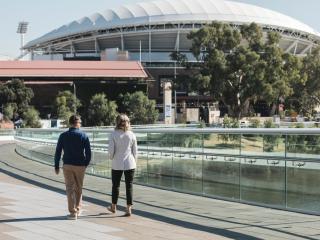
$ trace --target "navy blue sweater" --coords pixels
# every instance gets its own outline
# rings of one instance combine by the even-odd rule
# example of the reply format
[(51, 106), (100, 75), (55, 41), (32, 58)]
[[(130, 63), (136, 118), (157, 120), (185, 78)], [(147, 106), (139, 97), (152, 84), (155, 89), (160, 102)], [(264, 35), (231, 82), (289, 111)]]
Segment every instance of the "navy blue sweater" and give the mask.
[(59, 165), (62, 149), (64, 153), (63, 156), (63, 163), (78, 166), (88, 166), (90, 162), (91, 158), (91, 151), (90, 144), (88, 136), (77, 128), (71, 128), (65, 132), (60, 135), (58, 141), (55, 154), (55, 168), (59, 168)]

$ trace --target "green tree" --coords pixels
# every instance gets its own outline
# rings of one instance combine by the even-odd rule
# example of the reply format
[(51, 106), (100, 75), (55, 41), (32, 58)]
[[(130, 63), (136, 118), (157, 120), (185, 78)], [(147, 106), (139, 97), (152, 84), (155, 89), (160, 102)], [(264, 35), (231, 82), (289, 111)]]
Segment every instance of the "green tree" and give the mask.
[(101, 126), (114, 125), (117, 114), (117, 104), (113, 101), (109, 101), (104, 93), (99, 93), (101, 94), (96, 94), (92, 97), (90, 101), (90, 105), (88, 109), (88, 124), (91, 126)]
[(40, 128), (41, 126), (39, 114), (39, 113), (33, 106), (31, 107), (30, 107), (24, 112), (22, 118), (23, 116), (23, 122), (22, 127), (33, 128)]
[(300, 81), (297, 81), (294, 86), (294, 93), (292, 97), (292, 104), (292, 108), (296, 111), (305, 115), (312, 115), (315, 107), (320, 104), (320, 47), (316, 48), (302, 60), (302, 63)]
[[(186, 85), (190, 88), (196, 89), (199, 93), (203, 92), (207, 89), (215, 101), (221, 102), (227, 107), (229, 116), (239, 118), (250, 115), (250, 106), (258, 100), (264, 101), (272, 107), (271, 114), (274, 114), (278, 105), (279, 99), (285, 99), (293, 94), (293, 88), (292, 83), (300, 78), (299, 65), (297, 58), (283, 52), (279, 46), (280, 34), (273, 32), (269, 32), (265, 41), (261, 27), (254, 23), (241, 26), (239, 30), (227, 24), (216, 22), (206, 26), (195, 32), (190, 33), (188, 36), (192, 41), (192, 52), (201, 63), (197, 65), (198, 73), (194, 74), (190, 77), (190, 83)], [(186, 61), (179, 54), (175, 59)]]
[(146, 96), (143, 92), (139, 91), (131, 94), (129, 93), (120, 96), (122, 105), (121, 108), (128, 115), (131, 120), (132, 125), (133, 124), (151, 124), (155, 123), (158, 118), (159, 114), (157, 109), (155, 108), (156, 104), (154, 100), (149, 100), (147, 96)]
[(302, 107), (303, 97), (301, 96), (305, 95), (304, 91), (303, 91), (305, 83), (306, 83), (306, 75), (302, 73), (303, 61), (302, 59), (298, 57), (291, 54), (284, 54), (284, 58), (285, 64), (284, 63), (285, 77), (286, 77), (288, 82), (290, 82), (290, 85), (292, 89), (292, 94), (285, 98), (285, 105), (287, 110), (289, 110), (297, 112), (301, 112)]
[[(262, 37), (262, 31), (255, 23), (248, 26), (244, 26), (240, 31), (231, 27), (230, 25), (216, 22), (213, 23), (195, 32), (190, 33), (188, 37), (192, 40), (192, 51), (196, 58), (204, 62), (200, 67), (200, 76), (196, 76), (194, 79), (196, 85), (203, 89), (208, 88), (215, 101), (221, 101), (228, 108), (228, 112), (231, 117), (239, 118), (247, 114), (249, 109), (250, 101), (254, 101), (260, 94), (262, 87), (261, 82), (264, 76), (263, 65), (260, 60), (260, 56)], [(244, 41), (248, 44), (243, 44)]]
[[(266, 134), (264, 135), (263, 136), (263, 151), (268, 152), (272, 152), (276, 146), (278, 146), (281, 136), (277, 134), (269, 134), (271, 135)], [(268, 120), (264, 122), (264, 127), (267, 128), (274, 128), (276, 127), (272, 120)]]
[(7, 120), (5, 121), (12, 120), (15, 112), (17, 112), (17, 107), (15, 103), (8, 103), (4, 105), (3, 111), (4, 119)]
[(249, 119), (249, 124), (250, 128), (259, 128), (261, 125), (261, 123), (259, 119)]
[[(238, 119), (227, 117), (229, 116), (225, 115), (223, 121), (223, 128), (239, 128), (240, 126)], [(227, 143), (228, 141), (232, 141), (237, 143), (240, 139), (240, 135), (238, 134), (220, 134), (217, 136), (225, 142), (223, 143)]]
[(60, 91), (57, 96), (55, 100), (53, 108), (54, 108), (54, 111), (59, 119), (63, 119), (65, 123), (68, 123), (68, 120), (71, 115), (76, 113), (76, 109), (78, 109), (81, 105), (80, 100), (75, 97), (70, 91)]
[[(262, 84), (262, 99), (271, 106), (271, 115), (275, 115), (278, 105), (279, 99), (284, 99), (292, 94), (293, 90), (291, 86), (291, 78), (290, 67), (291, 67), (288, 55), (284, 56), (283, 50), (279, 47), (280, 35), (275, 32), (269, 32), (268, 35), (267, 41), (264, 48), (264, 52), (261, 57), (264, 64), (264, 68), (265, 72), (264, 77)], [(286, 65), (285, 57), (286, 57), (288, 61)]]
[(10, 108), (14, 111), (13, 114), (17, 114), (21, 116), (23, 115), (23, 114), (28, 108), (32, 98), (33, 98), (34, 94), (31, 88), (26, 87), (23, 81), (18, 79), (14, 79), (4, 84), (0, 84), (0, 102), (8, 106), (8, 104), (12, 106), (8, 108)]

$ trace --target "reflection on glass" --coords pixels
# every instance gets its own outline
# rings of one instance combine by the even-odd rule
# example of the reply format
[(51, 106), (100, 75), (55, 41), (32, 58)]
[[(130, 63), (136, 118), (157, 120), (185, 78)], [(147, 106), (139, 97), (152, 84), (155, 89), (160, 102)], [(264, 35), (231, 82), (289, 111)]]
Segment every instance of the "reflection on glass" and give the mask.
[(246, 201), (277, 206), (278, 207), (285, 207), (285, 161), (274, 159), (243, 158), (241, 161), (241, 177), (240, 181), (241, 195), (241, 199)]
[[(135, 182), (186, 192), (249, 202), (272, 206), (297, 209), (304, 211), (320, 212), (320, 192), (318, 187), (320, 180), (320, 163), (318, 159), (320, 152), (320, 136), (303, 134), (297, 135), (252, 134), (196, 133), (171, 133), (169, 129), (166, 133), (144, 132), (140, 130), (136, 132), (139, 152), (138, 161), (135, 178)], [(16, 134), (16, 151), (27, 158), (53, 165), (53, 158), (58, 137), (63, 130), (35, 130), (19, 129)], [(85, 129), (91, 141), (93, 155), (92, 161), (87, 170), (90, 174), (111, 178), (111, 162), (108, 156), (108, 139), (111, 130), (99, 130)]]
[(147, 139), (148, 143), (147, 148), (147, 165), (141, 167), (141, 171), (145, 177), (147, 172), (147, 183), (152, 185), (156, 185), (168, 188), (172, 188), (172, 134), (152, 133), (148, 133)]
[(92, 152), (92, 159), (87, 171), (92, 174), (104, 177), (111, 177), (111, 160), (109, 159), (108, 152), (108, 146), (109, 134), (102, 132), (95, 131), (90, 133), (91, 132), (86, 131), (90, 140), (91, 144)]
[(173, 178), (173, 188), (183, 191), (197, 193), (201, 194), (202, 192), (202, 134), (173, 134), (173, 170), (172, 174)]
[(241, 138), (241, 155), (260, 156), (285, 156), (285, 136), (284, 136), (277, 134), (243, 134)]
[(204, 194), (208, 195), (234, 199), (239, 199), (239, 159), (235, 157), (231, 156), (218, 156), (210, 154), (205, 152), (204, 161), (203, 172), (203, 176)]
[(233, 154), (237, 155), (240, 154), (240, 144), (241, 136), (237, 134), (204, 134), (203, 137), (203, 143), (204, 151), (208, 153), (227, 154)]
[(307, 161), (303, 159), (298, 159), (300, 160), (287, 161), (287, 207), (301, 210), (308, 211), (320, 212), (320, 193), (319, 189), (320, 177), (320, 162), (313, 162)]
[(287, 157), (309, 158), (318, 158), (318, 157), (320, 153), (320, 136), (316, 135), (288, 135), (287, 138)]

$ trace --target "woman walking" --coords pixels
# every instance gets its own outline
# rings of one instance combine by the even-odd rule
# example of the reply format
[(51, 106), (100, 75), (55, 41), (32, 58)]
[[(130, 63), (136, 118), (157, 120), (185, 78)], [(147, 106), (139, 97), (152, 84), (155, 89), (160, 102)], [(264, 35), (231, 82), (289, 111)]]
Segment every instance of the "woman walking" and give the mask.
[(119, 114), (116, 119), (116, 125), (115, 129), (111, 134), (109, 140), (109, 156), (112, 161), (112, 205), (108, 209), (110, 212), (115, 213), (119, 194), (120, 183), (123, 172), (125, 177), (127, 208), (125, 216), (131, 216), (132, 212), (132, 208), (133, 202), (132, 198), (133, 190), (133, 179), (136, 166), (137, 158), (137, 142), (136, 137), (132, 131), (130, 131), (130, 121), (127, 115), (123, 114)]

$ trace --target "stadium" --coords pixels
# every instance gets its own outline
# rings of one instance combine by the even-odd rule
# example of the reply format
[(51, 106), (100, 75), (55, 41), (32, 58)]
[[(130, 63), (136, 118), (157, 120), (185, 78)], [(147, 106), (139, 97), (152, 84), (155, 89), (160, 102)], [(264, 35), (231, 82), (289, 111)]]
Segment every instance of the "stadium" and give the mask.
[[(187, 34), (191, 31), (196, 30), (213, 21), (219, 21), (231, 24), (234, 28), (254, 22), (261, 26), (264, 32), (273, 31), (279, 32), (282, 36), (280, 47), (286, 52), (303, 56), (310, 52), (314, 46), (320, 42), (320, 33), (300, 21), (280, 13), (253, 5), (230, 1), (220, 0), (161, 0), (157, 1), (149, 1), (128, 5), (124, 5), (114, 9), (110, 9), (85, 17), (62, 26), (28, 43), (24, 47), (27, 53), (30, 53), (33, 60), (45, 59), (58, 60), (127, 60), (140, 61), (155, 81), (149, 83), (148, 90), (150, 98), (161, 101), (161, 92), (160, 81), (165, 78), (172, 78), (177, 74), (181, 74), (184, 70), (176, 66), (169, 56), (173, 51), (179, 51), (185, 54), (191, 62), (195, 60), (190, 51), (191, 41), (187, 39)], [(180, 96), (181, 101), (184, 96)]]

